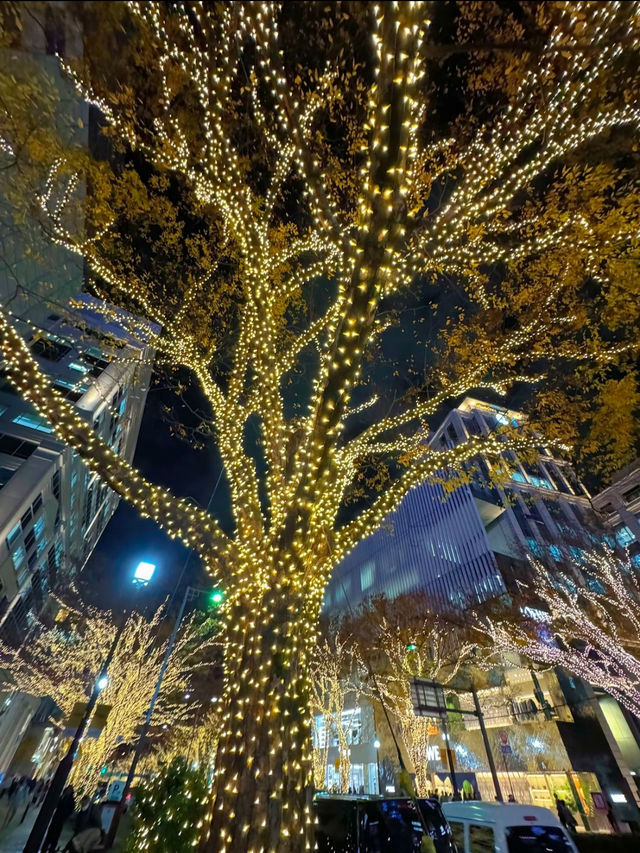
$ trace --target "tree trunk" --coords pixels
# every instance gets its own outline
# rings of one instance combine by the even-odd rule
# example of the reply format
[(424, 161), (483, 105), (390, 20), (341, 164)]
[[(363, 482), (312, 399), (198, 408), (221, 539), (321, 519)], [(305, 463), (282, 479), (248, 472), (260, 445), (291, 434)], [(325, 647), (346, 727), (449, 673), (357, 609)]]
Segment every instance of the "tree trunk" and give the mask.
[(312, 849), (311, 772), (312, 768), (308, 676), (308, 650), (312, 637), (312, 622), (301, 616), (305, 608), (301, 601), (280, 592), (277, 596), (272, 592), (256, 603), (245, 593), (243, 600), (232, 606), (228, 619), (222, 728), (216, 758), (216, 772), (211, 808), (207, 818), (208, 824), (200, 845), (201, 853), (297, 853)]

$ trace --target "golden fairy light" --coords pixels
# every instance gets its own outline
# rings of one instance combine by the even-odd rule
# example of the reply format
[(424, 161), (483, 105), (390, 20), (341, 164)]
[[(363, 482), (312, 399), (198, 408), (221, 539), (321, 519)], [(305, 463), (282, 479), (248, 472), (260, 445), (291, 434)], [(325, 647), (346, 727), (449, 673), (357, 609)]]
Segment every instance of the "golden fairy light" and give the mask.
[[(240, 289), (231, 356), (201, 336), (193, 319), (214, 300), (223, 275), (215, 252), (207, 275), (174, 282), (180, 305), (142, 275), (120, 274), (105, 248), (119, 237), (108, 217), (96, 233), (79, 235), (66, 211), (78, 196), (79, 177), (64, 159), (54, 162), (38, 200), (53, 240), (84, 260), (95, 284), (113, 302), (122, 301), (162, 329), (151, 341), (161, 361), (188, 370), (208, 403), (214, 437), (228, 486), (234, 531), (226, 532), (211, 513), (151, 482), (113, 452), (50, 384), (7, 314), (0, 315), (0, 344), (9, 380), (95, 472), (144, 515), (197, 551), (216, 585), (225, 587), (225, 685), (220, 704), (221, 724), (211, 805), (203, 824), (203, 852), (289, 853), (312, 849), (312, 811), (306, 795), (312, 767), (309, 665), (326, 584), (334, 566), (418, 485), (444, 469), (458, 469), (478, 454), (498, 459), (509, 446), (524, 452), (537, 442), (525, 432), (509, 429), (438, 451), (427, 443), (430, 422), (444, 403), (472, 388), (505, 393), (515, 380), (544, 381), (541, 365), (561, 359), (618, 362), (634, 351), (625, 343), (580, 335), (580, 317), (571, 307), (575, 279), (597, 274), (606, 283), (609, 262), (637, 243), (639, 229), (634, 210), (620, 207), (617, 223), (605, 236), (586, 202), (556, 219), (523, 213), (516, 202), (545, 170), (620, 127), (636, 133), (640, 110), (612, 80), (638, 35), (639, 19), (633, 4), (615, 3), (540, 3), (545, 44), (489, 126), (470, 126), (468, 137), (428, 139), (430, 105), (425, 95), (431, 4), (416, 1), (362, 4), (371, 47), (370, 75), (357, 90), (361, 108), (352, 204), (341, 203), (317, 145), (324, 109), (339, 110), (356, 73), (345, 56), (299, 82), (287, 66), (279, 3), (175, 4), (129, 2), (132, 22), (154, 52), (162, 91), (145, 128), (122, 104), (127, 92), (105, 93), (71, 62), (63, 64), (82, 97), (99, 109), (113, 132), (160, 174), (174, 173), (191, 189), (201, 216), (212, 217), (236, 267)], [(455, 327), (443, 336), (453, 356), (438, 375), (434, 391), (382, 416), (374, 399), (352, 399), (361, 385), (366, 357), (387, 328), (380, 306), (419, 277), (455, 276), (475, 318), (506, 317), (524, 297), (510, 281), (489, 286), (482, 262), (500, 264), (518, 280), (527, 263), (554, 258), (554, 276), (530, 291), (535, 302), (521, 322), (479, 335), (458, 366)], [(398, 476), (371, 503), (340, 526), (338, 516), (366, 458), (394, 466)], [(251, 121), (267, 168), (260, 195), (232, 131), (239, 89), (247, 90)], [(287, 311), (319, 277), (336, 284), (328, 306), (303, 329), (287, 327)], [(317, 357), (305, 406), (294, 416), (287, 410), (287, 380), (311, 347)], [(298, 225), (280, 221), (279, 205), (294, 175), (306, 205)], [(245, 445), (248, 423), (259, 424), (261, 467)], [(192, 110), (186, 123), (177, 105), (178, 81), (187, 81)], [(429, 205), (431, 189), (440, 182), (450, 189), (436, 209)], [(371, 417), (365, 429), (351, 430), (357, 410)], [(222, 380), (215, 366), (223, 356), (229, 370)], [(3, 151), (15, 147), (2, 127)]]

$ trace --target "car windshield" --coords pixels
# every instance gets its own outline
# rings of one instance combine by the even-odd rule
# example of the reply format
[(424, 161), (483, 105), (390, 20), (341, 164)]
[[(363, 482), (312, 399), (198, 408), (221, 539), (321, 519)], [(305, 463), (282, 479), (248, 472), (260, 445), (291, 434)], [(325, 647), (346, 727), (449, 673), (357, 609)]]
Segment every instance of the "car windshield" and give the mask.
[(572, 853), (573, 849), (564, 831), (560, 827), (536, 825), (530, 825), (514, 826), (506, 828), (509, 853)]

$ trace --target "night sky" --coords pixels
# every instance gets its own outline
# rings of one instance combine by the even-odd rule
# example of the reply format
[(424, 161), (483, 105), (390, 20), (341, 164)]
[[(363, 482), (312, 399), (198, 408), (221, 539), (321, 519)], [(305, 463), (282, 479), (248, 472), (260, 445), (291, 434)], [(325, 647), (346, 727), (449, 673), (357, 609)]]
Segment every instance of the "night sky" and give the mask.
[[(145, 560), (156, 563), (157, 569), (153, 582), (139, 599), (144, 604), (159, 603), (173, 591), (188, 558), (185, 579), (194, 584), (206, 583), (198, 558), (177, 541), (167, 537), (152, 520), (140, 518), (136, 510), (122, 500), (88, 562), (83, 573), (84, 586), (95, 605), (118, 608), (130, 605), (132, 589), (130, 578), (138, 561)], [(162, 405), (167, 402), (167, 391), (152, 388), (148, 396), (133, 464), (151, 481), (167, 487), (177, 495), (193, 497), (201, 506), (206, 506), (220, 473), (220, 465), (213, 445), (198, 450), (171, 435), (169, 427), (162, 415)], [(225, 501), (224, 488), (220, 485), (216, 494), (221, 501)]]

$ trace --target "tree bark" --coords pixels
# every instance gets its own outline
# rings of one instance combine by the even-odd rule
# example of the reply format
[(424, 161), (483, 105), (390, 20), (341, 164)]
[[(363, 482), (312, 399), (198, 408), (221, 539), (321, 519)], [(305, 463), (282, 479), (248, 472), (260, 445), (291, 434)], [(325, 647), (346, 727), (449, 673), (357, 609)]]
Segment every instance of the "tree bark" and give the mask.
[(216, 757), (216, 771), (211, 806), (200, 847), (201, 853), (299, 853), (312, 849), (311, 772), (312, 768), (307, 660), (312, 628), (307, 620), (299, 618), (304, 606), (300, 598), (271, 591), (261, 600), (251, 602), (248, 595), (231, 607), (228, 619), (222, 729)]

